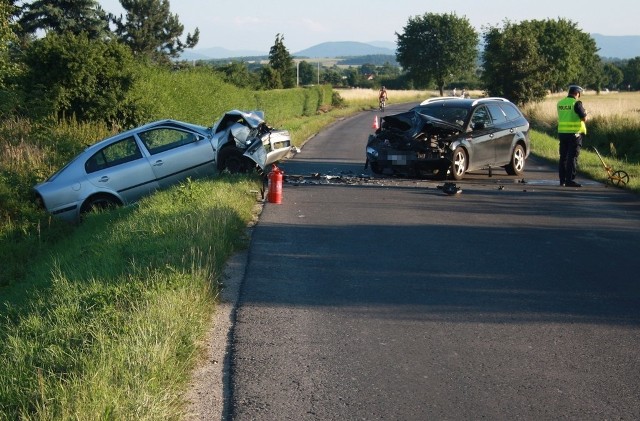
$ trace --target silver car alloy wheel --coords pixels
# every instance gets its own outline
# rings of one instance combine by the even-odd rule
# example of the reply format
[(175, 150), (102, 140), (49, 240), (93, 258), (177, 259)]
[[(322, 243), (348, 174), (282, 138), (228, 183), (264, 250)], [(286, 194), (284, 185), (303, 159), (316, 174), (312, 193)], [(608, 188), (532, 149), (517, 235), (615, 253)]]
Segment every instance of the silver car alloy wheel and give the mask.
[(465, 172), (467, 164), (466, 163), (466, 156), (463, 150), (460, 149), (455, 151), (453, 162), (452, 171), (456, 179), (463, 176)]

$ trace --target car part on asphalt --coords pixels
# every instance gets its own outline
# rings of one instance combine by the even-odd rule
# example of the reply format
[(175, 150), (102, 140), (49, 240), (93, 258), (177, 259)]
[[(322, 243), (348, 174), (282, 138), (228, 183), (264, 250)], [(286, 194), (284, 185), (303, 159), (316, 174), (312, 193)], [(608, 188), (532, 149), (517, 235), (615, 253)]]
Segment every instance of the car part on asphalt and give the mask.
[(462, 192), (462, 189), (460, 188), (454, 183), (446, 182), (448, 183), (445, 183), (441, 186), (437, 186), (438, 189), (442, 190), (444, 194), (450, 195), (454, 195), (458, 194)]

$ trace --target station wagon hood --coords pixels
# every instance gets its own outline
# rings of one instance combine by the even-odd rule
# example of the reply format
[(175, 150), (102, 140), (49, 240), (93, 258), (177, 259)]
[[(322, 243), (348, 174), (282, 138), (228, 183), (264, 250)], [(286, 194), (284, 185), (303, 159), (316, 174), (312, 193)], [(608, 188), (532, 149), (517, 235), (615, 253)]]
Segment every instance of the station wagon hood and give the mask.
[(435, 129), (441, 134), (446, 134), (453, 135), (461, 132), (461, 127), (427, 115), (414, 111), (408, 111), (408, 112), (382, 117), (381, 130), (398, 130), (404, 132), (406, 136), (413, 138), (419, 135), (427, 129), (431, 131)]

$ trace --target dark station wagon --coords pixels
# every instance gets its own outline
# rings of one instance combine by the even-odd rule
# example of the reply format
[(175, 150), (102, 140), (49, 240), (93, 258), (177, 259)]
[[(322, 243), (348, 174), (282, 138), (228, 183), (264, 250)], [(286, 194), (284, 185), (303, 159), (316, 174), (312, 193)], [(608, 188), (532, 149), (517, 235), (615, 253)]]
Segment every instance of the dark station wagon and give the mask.
[(369, 137), (366, 149), (366, 164), (376, 174), (400, 174), (410, 176), (423, 176), (436, 175), (443, 179), (449, 176), (455, 180), (461, 180), (468, 171), (501, 167), (510, 175), (518, 176), (523, 173), (526, 159), (530, 153), (529, 124), (517, 106), (503, 98), (492, 98), (472, 99), (453, 97), (440, 97), (427, 100), (406, 112), (382, 117), (379, 129)]

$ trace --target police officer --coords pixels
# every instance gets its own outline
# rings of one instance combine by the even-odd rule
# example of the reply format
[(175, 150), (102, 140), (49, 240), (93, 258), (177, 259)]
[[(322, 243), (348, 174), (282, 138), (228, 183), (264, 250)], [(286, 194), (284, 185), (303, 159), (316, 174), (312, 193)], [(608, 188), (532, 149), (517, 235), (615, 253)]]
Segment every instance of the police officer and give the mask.
[(560, 143), (559, 148), (560, 159), (559, 164), (559, 177), (561, 186), (574, 187), (582, 187), (575, 180), (579, 153), (582, 146), (583, 137), (587, 132), (586, 128), (587, 114), (580, 99), (584, 89), (576, 85), (571, 85), (568, 92), (568, 96), (559, 101), (557, 105), (558, 115), (558, 134)]

